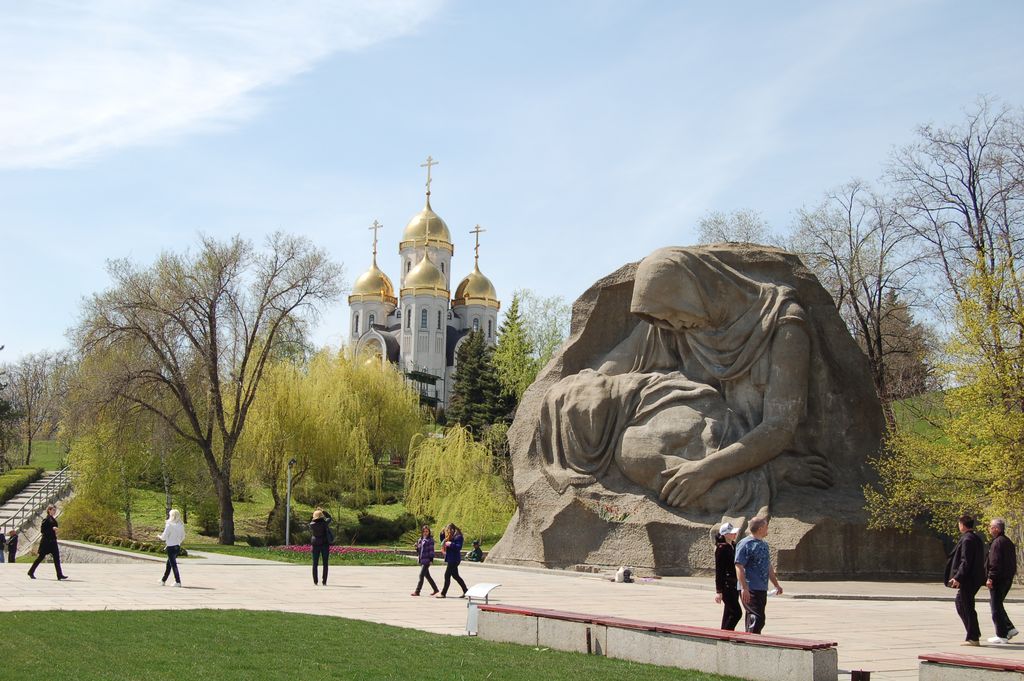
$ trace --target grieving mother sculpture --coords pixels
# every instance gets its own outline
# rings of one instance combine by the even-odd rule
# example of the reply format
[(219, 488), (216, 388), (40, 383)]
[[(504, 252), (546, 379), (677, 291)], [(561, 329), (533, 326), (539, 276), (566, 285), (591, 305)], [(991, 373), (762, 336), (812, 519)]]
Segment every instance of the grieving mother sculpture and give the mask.
[(628, 564), (670, 574), (688, 574), (708, 569), (707, 529), (725, 519), (739, 525), (755, 515), (771, 514), (780, 569), (817, 576), (927, 571), (924, 561), (936, 557), (891, 534), (866, 531), (862, 487), (872, 481), (868, 458), (878, 453), (884, 423), (865, 360), (842, 323), (830, 297), (794, 255), (771, 249), (737, 244), (702, 248), (664, 248), (598, 282), (574, 304), (572, 336), (524, 396), (510, 434), (518, 510), (491, 561), (552, 566)]
[(613, 459), (627, 478), (658, 493), (660, 500), (672, 506), (730, 515), (768, 512), (770, 483), (765, 465), (786, 452), (793, 453), (783, 474), (792, 481), (821, 488), (832, 485), (828, 460), (807, 441), (803, 450), (790, 450), (799, 426), (806, 417), (810, 356), (807, 316), (791, 287), (752, 280), (731, 268), (710, 252), (666, 247), (645, 258), (637, 270), (630, 310), (640, 320), (633, 332), (606, 356), (599, 369), (564, 378), (547, 393), (541, 425), (544, 461), (583, 473), (601, 472)]

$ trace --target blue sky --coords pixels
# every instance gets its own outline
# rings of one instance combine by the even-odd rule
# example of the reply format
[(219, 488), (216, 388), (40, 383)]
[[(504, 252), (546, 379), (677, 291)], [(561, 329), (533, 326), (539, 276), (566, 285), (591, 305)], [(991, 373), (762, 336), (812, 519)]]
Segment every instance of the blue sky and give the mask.
[[(451, 228), (456, 245), (453, 273), (459, 278), (472, 268), (472, 226), (482, 224), (481, 266), (506, 301), (517, 287), (573, 300), (597, 278), (661, 246), (693, 243), (699, 218), (710, 210), (756, 209), (778, 230), (790, 225), (796, 210), (852, 177), (878, 178), (890, 149), (910, 141), (916, 124), (955, 122), (979, 94), (994, 96), (1015, 107), (1024, 104), (1023, 4), (1015, 2), (750, 2), (716, 3), (586, 1), (501, 3), (431, 0), (249, 2), (96, 0), (89, 3), (0, 1), (0, 343), (8, 346), (0, 360), (66, 345), (64, 331), (77, 319), (81, 298), (108, 285), (104, 261), (123, 256), (148, 264), (161, 250), (190, 248), (200, 232), (222, 237), (237, 233), (257, 241), (276, 229), (304, 234), (345, 265), (349, 282), (369, 266), (370, 222), (383, 222), (380, 264), (395, 278), (400, 230), (422, 205), (424, 157), (437, 157), (431, 203)], [(347, 332), (347, 305), (341, 300), (322, 316), (314, 340), (337, 345)]]

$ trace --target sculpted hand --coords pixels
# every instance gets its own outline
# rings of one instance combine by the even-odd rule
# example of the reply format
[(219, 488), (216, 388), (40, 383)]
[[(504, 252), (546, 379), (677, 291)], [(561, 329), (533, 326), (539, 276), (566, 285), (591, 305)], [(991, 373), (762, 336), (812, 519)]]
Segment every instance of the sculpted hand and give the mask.
[(707, 471), (700, 461), (685, 461), (678, 465), (669, 468), (661, 472), (661, 476), (668, 479), (661, 490), (660, 499), (671, 506), (681, 507), (698, 500), (716, 481)]
[(819, 489), (827, 489), (834, 485), (834, 481), (830, 463), (823, 455), (816, 453), (805, 455), (794, 455), (790, 454), (778, 457), (775, 464), (783, 479), (794, 485), (813, 487)]

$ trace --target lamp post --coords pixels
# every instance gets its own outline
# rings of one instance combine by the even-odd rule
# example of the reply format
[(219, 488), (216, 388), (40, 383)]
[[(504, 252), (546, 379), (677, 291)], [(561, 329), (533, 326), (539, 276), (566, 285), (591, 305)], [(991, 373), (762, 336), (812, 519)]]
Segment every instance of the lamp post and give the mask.
[(286, 511), (285, 526), (285, 544), (286, 546), (290, 545), (290, 505), (291, 497), (292, 475), (292, 468), (298, 462), (294, 457), (288, 462), (287, 475)]

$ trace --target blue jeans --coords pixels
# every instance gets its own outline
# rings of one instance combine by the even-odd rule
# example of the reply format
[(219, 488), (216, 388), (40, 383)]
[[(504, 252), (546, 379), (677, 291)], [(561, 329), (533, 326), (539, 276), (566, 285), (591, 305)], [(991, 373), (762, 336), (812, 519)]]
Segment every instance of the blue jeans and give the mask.
[(328, 563), (330, 544), (324, 543), (324, 544), (312, 546), (312, 551), (313, 565), (312, 563), (314, 585), (318, 583), (317, 570), (319, 560), (322, 556), (323, 563), (322, 572), (322, 581), (326, 586), (328, 574)]
[(175, 582), (180, 584), (180, 577), (177, 564), (177, 558), (180, 552), (180, 546), (167, 546), (166, 549), (167, 557), (165, 572), (161, 581), (166, 582), (169, 574), (173, 571)]

